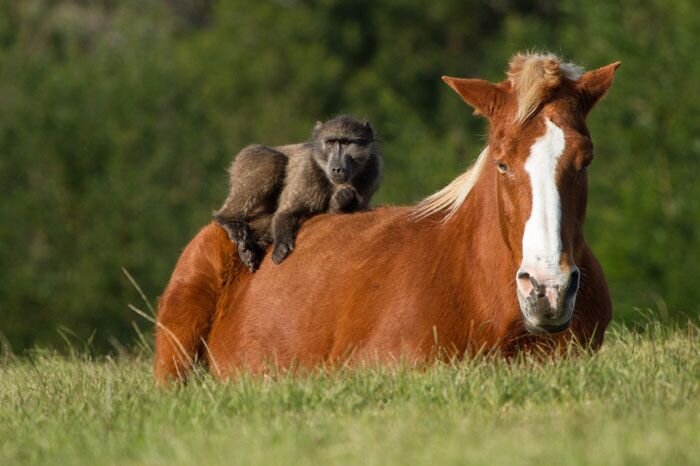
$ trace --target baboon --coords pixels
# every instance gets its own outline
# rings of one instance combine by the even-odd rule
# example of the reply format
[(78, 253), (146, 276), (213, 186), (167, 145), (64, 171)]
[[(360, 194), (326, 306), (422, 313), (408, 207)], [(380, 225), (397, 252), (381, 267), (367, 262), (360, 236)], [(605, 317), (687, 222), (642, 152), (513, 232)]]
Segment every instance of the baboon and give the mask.
[(248, 146), (237, 154), (229, 170), (230, 190), (224, 205), (214, 213), (214, 218), (227, 232), (230, 239), (237, 243), (239, 257), (252, 272), (258, 268), (269, 243), (274, 245), (272, 259), (278, 265), (293, 251), (298, 230), (303, 220), (323, 212), (351, 212), (368, 209), (370, 199), (379, 186), (382, 170), (382, 163), (372, 126), (366, 121), (362, 122), (343, 114), (326, 122), (316, 122), (310, 141), (303, 143), (272, 147), (261, 145)]

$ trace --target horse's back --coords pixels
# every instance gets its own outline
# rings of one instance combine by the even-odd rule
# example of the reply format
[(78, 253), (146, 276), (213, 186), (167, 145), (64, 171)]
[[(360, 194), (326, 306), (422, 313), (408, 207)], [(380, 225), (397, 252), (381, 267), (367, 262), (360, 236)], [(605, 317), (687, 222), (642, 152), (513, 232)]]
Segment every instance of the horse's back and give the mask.
[[(211, 334), (209, 346), (219, 367), (255, 367), (269, 363), (283, 368), (294, 364), (312, 366), (331, 360), (344, 359), (376, 339), (376, 333), (383, 325), (397, 325), (402, 319), (396, 309), (409, 307), (402, 305), (402, 294), (383, 288), (408, 286), (411, 273), (400, 265), (406, 262), (399, 254), (407, 255), (405, 228), (395, 228), (408, 213), (407, 208), (380, 208), (373, 211), (338, 215), (321, 215), (306, 222), (299, 234), (294, 252), (280, 266), (272, 263), (268, 254), (257, 272), (240, 280), (233, 286), (226, 286), (219, 313), (226, 316), (216, 322)], [(397, 316), (391, 324), (384, 322), (389, 314)], [(392, 273), (391, 284), (387, 283), (387, 272)]]

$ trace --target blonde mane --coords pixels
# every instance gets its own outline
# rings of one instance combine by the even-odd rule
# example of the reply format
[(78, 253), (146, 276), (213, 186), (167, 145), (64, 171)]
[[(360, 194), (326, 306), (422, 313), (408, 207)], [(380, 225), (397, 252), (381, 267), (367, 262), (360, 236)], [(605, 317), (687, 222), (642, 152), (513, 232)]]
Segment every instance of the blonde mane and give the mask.
[(515, 119), (516, 123), (521, 123), (534, 114), (542, 102), (546, 101), (550, 97), (551, 93), (561, 85), (563, 79), (575, 81), (583, 74), (583, 69), (579, 66), (572, 63), (562, 62), (560, 58), (551, 53), (518, 53), (510, 59), (507, 75), (517, 96), (518, 108)]
[(482, 150), (482, 151), (473, 165), (460, 175), (444, 188), (418, 203), (413, 212), (413, 218), (417, 220), (424, 218), (436, 213), (446, 211), (445, 221), (449, 219), (458, 209), (466, 199), (481, 174), (487, 158), (488, 146)]
[[(551, 53), (517, 53), (510, 60), (507, 75), (517, 97), (518, 107), (515, 119), (516, 124), (521, 123), (534, 115), (542, 102), (546, 101), (561, 84), (563, 79), (575, 81), (583, 74), (583, 68), (572, 63), (564, 62), (558, 57)], [(474, 164), (445, 187), (418, 203), (412, 212), (412, 216), (416, 221), (440, 212), (446, 212), (443, 222), (449, 220), (465, 201), (479, 178), (486, 163), (488, 151), (488, 145), (480, 154)]]

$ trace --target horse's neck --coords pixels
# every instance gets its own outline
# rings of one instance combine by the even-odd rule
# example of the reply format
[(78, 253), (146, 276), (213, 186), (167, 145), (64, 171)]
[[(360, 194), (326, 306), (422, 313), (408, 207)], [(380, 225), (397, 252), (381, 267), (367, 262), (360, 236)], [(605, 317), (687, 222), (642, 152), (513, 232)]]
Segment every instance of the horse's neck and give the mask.
[(464, 267), (470, 270), (477, 268), (484, 268), (479, 272), (485, 276), (486, 282), (492, 282), (494, 276), (506, 268), (516, 268), (514, 255), (503, 239), (498, 214), (498, 210), (495, 190), (488, 179), (481, 179), (477, 183), (463, 204), (445, 224), (442, 229), (441, 235), (454, 252), (453, 256), (455, 261), (453, 265), (456, 268)]
[(439, 258), (441, 262), (438, 268), (444, 272), (443, 278), (450, 281), (454, 289), (459, 291), (460, 303), (466, 313), (478, 319), (491, 320), (495, 312), (504, 318), (498, 320), (507, 328), (508, 321), (505, 315), (512, 314), (515, 319), (519, 314), (514, 283), (517, 266), (515, 257), (503, 238), (499, 220), (495, 189), (488, 179), (481, 179), (475, 186), (463, 204), (448, 221), (435, 230), (437, 249), (446, 250), (450, 253)]

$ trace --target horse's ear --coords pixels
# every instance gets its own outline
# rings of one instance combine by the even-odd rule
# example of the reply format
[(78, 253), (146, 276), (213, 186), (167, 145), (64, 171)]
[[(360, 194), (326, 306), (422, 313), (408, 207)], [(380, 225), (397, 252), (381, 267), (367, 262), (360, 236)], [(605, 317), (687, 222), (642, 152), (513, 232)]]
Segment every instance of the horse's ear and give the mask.
[(507, 93), (501, 86), (482, 79), (472, 79), (458, 78), (443, 76), (442, 80), (460, 95), (464, 101), (475, 109), (475, 114), (479, 114), (484, 115), (487, 119), (492, 119), (496, 112), (503, 104), (506, 98)]
[(621, 63), (619, 61), (585, 73), (575, 83), (576, 87), (579, 93), (579, 101), (584, 114), (588, 114), (597, 102), (605, 95), (612, 85), (615, 73)]

